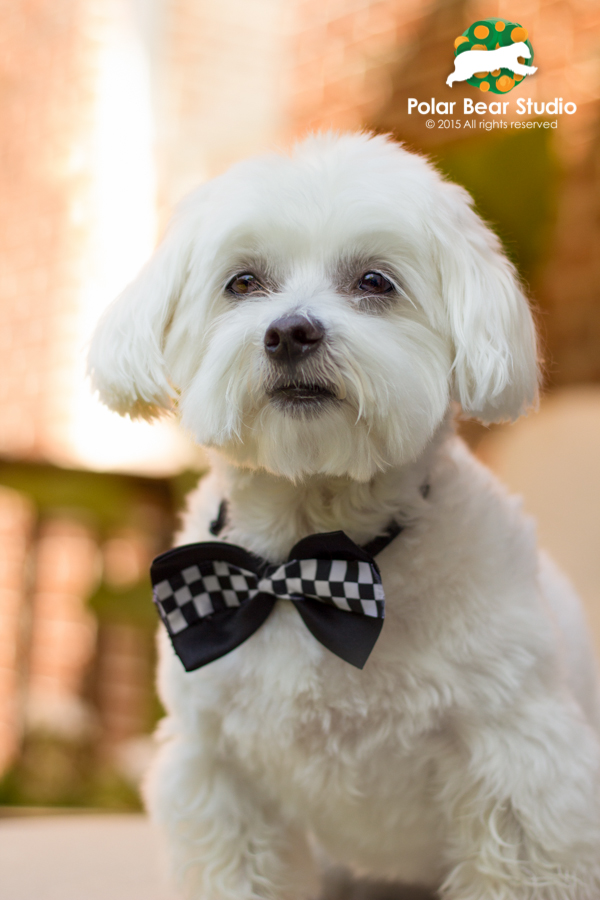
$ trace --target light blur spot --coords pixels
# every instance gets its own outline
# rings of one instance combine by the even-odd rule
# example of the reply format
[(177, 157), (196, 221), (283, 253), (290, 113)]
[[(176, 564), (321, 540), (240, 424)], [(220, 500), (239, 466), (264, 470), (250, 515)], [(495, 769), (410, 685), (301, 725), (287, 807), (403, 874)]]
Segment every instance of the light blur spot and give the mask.
[(70, 447), (74, 462), (90, 468), (127, 470), (157, 474), (167, 474), (192, 464), (194, 452), (173, 421), (167, 420), (152, 424), (125, 419), (103, 407), (91, 391), (84, 374), (86, 348), (98, 318), (106, 307), (136, 275), (151, 253), (157, 237), (156, 176), (154, 153), (154, 130), (149, 63), (132, 10), (122, 1), (112, 4), (100, 53), (97, 84), (92, 197), (93, 214), (79, 318), (79, 352), (75, 382), (79, 386), (71, 419)]

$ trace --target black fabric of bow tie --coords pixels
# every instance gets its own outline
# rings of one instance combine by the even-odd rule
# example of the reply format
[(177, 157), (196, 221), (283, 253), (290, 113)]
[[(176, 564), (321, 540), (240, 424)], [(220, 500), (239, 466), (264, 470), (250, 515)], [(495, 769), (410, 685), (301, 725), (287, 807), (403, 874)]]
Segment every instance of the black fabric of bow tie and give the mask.
[(271, 565), (238, 546), (218, 541), (203, 542), (181, 546), (160, 555), (152, 562), (151, 573), (154, 601), (177, 654), (187, 671), (192, 671), (228, 653), (245, 641), (264, 623), (278, 599), (291, 601), (314, 637), (339, 657), (359, 668), (363, 667), (381, 631), (384, 617), (384, 596), (380, 573), (372, 554), (379, 552), (395, 538), (402, 528), (393, 524), (387, 533), (361, 548), (342, 531), (312, 535), (300, 541), (292, 548), (288, 561), (281, 565)]

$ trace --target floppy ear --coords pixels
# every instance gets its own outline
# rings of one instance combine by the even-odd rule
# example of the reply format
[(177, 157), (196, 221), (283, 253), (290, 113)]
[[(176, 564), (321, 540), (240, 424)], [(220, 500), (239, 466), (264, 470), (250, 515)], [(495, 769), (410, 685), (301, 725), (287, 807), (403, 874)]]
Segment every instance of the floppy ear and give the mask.
[(503, 253), (499, 240), (471, 208), (471, 198), (461, 187), (445, 183), (444, 202), (436, 209), (434, 226), (446, 318), (455, 349), (453, 368), (453, 398), (460, 402), (464, 412), (487, 423), (516, 418), (537, 402), (539, 375), (535, 329), (531, 313), (514, 268)]
[(153, 255), (137, 277), (107, 309), (100, 319), (91, 342), (88, 358), (88, 369), (93, 388), (97, 390), (102, 401), (113, 410), (136, 417), (153, 418), (161, 409), (170, 408), (175, 393), (169, 382), (162, 350), (164, 333), (186, 280), (191, 252), (190, 228), (186, 224), (184, 216), (180, 214), (173, 219), (165, 236)]

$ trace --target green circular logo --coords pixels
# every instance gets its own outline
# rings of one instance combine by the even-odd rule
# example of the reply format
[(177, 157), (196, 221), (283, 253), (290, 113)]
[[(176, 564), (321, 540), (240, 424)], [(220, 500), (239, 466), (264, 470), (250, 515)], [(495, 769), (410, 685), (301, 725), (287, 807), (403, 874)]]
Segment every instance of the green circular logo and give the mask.
[[(489, 51), (507, 47), (523, 42), (530, 51), (530, 57), (521, 56), (515, 59), (519, 67), (533, 67), (533, 49), (528, 37), (528, 30), (518, 23), (496, 18), (475, 21), (465, 32), (454, 41), (455, 57), (467, 51), (474, 50)], [(511, 69), (504, 67), (488, 71), (475, 72), (466, 82), (484, 92), (490, 92), (498, 94), (507, 94), (525, 77)]]

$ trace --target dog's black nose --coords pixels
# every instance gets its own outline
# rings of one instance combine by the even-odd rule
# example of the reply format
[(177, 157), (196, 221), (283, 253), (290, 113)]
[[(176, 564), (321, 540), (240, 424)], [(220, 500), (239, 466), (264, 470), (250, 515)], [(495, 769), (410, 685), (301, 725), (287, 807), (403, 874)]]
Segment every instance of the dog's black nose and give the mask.
[(267, 329), (264, 340), (265, 349), (269, 357), (279, 362), (295, 362), (307, 356), (319, 347), (325, 334), (323, 326), (317, 321), (299, 315), (283, 316), (275, 321)]

